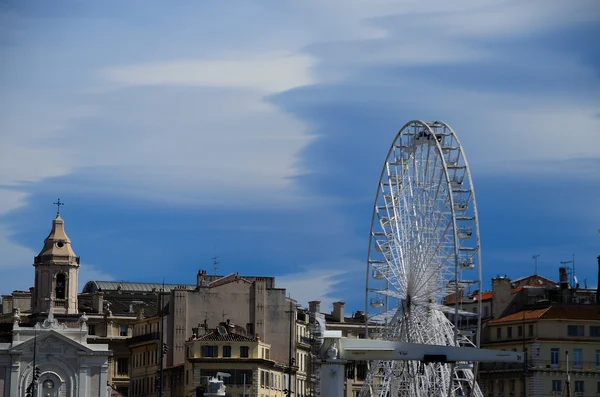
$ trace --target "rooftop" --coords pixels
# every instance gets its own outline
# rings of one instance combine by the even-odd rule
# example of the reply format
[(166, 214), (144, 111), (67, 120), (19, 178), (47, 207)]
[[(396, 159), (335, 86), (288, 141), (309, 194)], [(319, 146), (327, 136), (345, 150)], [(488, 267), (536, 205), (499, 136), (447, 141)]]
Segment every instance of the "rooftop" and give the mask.
[(196, 338), (196, 340), (201, 341), (218, 341), (241, 342), (257, 342), (259, 339), (253, 338), (248, 337), (237, 333), (227, 332), (223, 327), (222, 331), (215, 330), (211, 332)]
[(489, 324), (494, 324), (510, 322), (515, 322), (531, 320), (551, 319), (566, 320), (583, 320), (600, 321), (600, 306), (592, 305), (552, 305), (545, 308), (530, 310), (524, 310), (490, 321)]
[(83, 288), (82, 293), (93, 293), (99, 291), (111, 291), (134, 292), (159, 292), (163, 287), (165, 292), (169, 292), (174, 289), (183, 289), (192, 290), (196, 288), (196, 285), (182, 284), (171, 284), (151, 283), (130, 282), (122, 281), (88, 281)]

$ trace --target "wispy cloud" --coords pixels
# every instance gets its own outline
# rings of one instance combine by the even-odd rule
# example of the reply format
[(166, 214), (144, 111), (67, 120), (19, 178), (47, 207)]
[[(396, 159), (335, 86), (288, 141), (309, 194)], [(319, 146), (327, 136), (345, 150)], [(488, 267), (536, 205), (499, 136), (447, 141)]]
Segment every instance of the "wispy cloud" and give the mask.
[(253, 54), (250, 58), (244, 59), (243, 57), (230, 55), (230, 59), (184, 60), (154, 63), (108, 68), (101, 73), (107, 80), (122, 85), (175, 85), (232, 88), (237, 89), (252, 89), (262, 92), (280, 92), (297, 87), (316, 83), (310, 70), (316, 61), (307, 55), (297, 54)]

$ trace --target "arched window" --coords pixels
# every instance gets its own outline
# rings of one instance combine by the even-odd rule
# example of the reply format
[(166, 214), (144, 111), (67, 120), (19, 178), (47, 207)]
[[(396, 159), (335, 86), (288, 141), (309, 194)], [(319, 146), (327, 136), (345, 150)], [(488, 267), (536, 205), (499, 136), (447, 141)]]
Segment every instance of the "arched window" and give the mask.
[(56, 279), (55, 298), (57, 299), (65, 299), (65, 275), (64, 273), (60, 273), (56, 275)]

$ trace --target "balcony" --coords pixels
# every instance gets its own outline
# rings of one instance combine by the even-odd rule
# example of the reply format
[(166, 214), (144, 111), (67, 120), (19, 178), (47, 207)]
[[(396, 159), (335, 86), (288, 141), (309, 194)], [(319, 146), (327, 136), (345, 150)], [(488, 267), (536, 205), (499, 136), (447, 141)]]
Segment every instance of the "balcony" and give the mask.
[(154, 341), (158, 341), (160, 338), (160, 333), (158, 332), (150, 332), (152, 333), (148, 333), (132, 337), (127, 339), (126, 344), (129, 346), (135, 344), (146, 342)]
[[(529, 359), (527, 362), (527, 370), (530, 371), (536, 370), (541, 371), (566, 371), (566, 363), (564, 360), (554, 363), (550, 360), (545, 360)], [(479, 371), (483, 372), (508, 371), (523, 371), (524, 368), (522, 363), (506, 363), (499, 362), (495, 363), (479, 363)], [(597, 373), (599, 367), (597, 366), (595, 361), (585, 361), (581, 362), (576, 365), (571, 361), (569, 361), (569, 371), (572, 373), (588, 372)]]

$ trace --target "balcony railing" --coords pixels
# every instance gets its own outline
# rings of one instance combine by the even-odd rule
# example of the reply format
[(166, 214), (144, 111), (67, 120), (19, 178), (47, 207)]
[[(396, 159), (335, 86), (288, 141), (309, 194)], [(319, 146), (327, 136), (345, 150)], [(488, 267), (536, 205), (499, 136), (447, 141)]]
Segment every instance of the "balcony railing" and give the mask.
[[(543, 360), (529, 359), (526, 366), (527, 370), (560, 370), (565, 371), (567, 366), (564, 360), (556, 362), (549, 360)], [(479, 368), (480, 372), (491, 371), (523, 371), (524, 367), (523, 363), (506, 363), (498, 362), (496, 363), (480, 363)], [(595, 372), (600, 371), (600, 365), (594, 361), (584, 361), (576, 363), (569, 361), (569, 371), (574, 372), (584, 371), (589, 372)]]
[(148, 333), (131, 337), (127, 339), (126, 343), (128, 346), (134, 344), (145, 342), (154, 341), (158, 341), (160, 337), (160, 333), (158, 332), (150, 332), (152, 333)]

